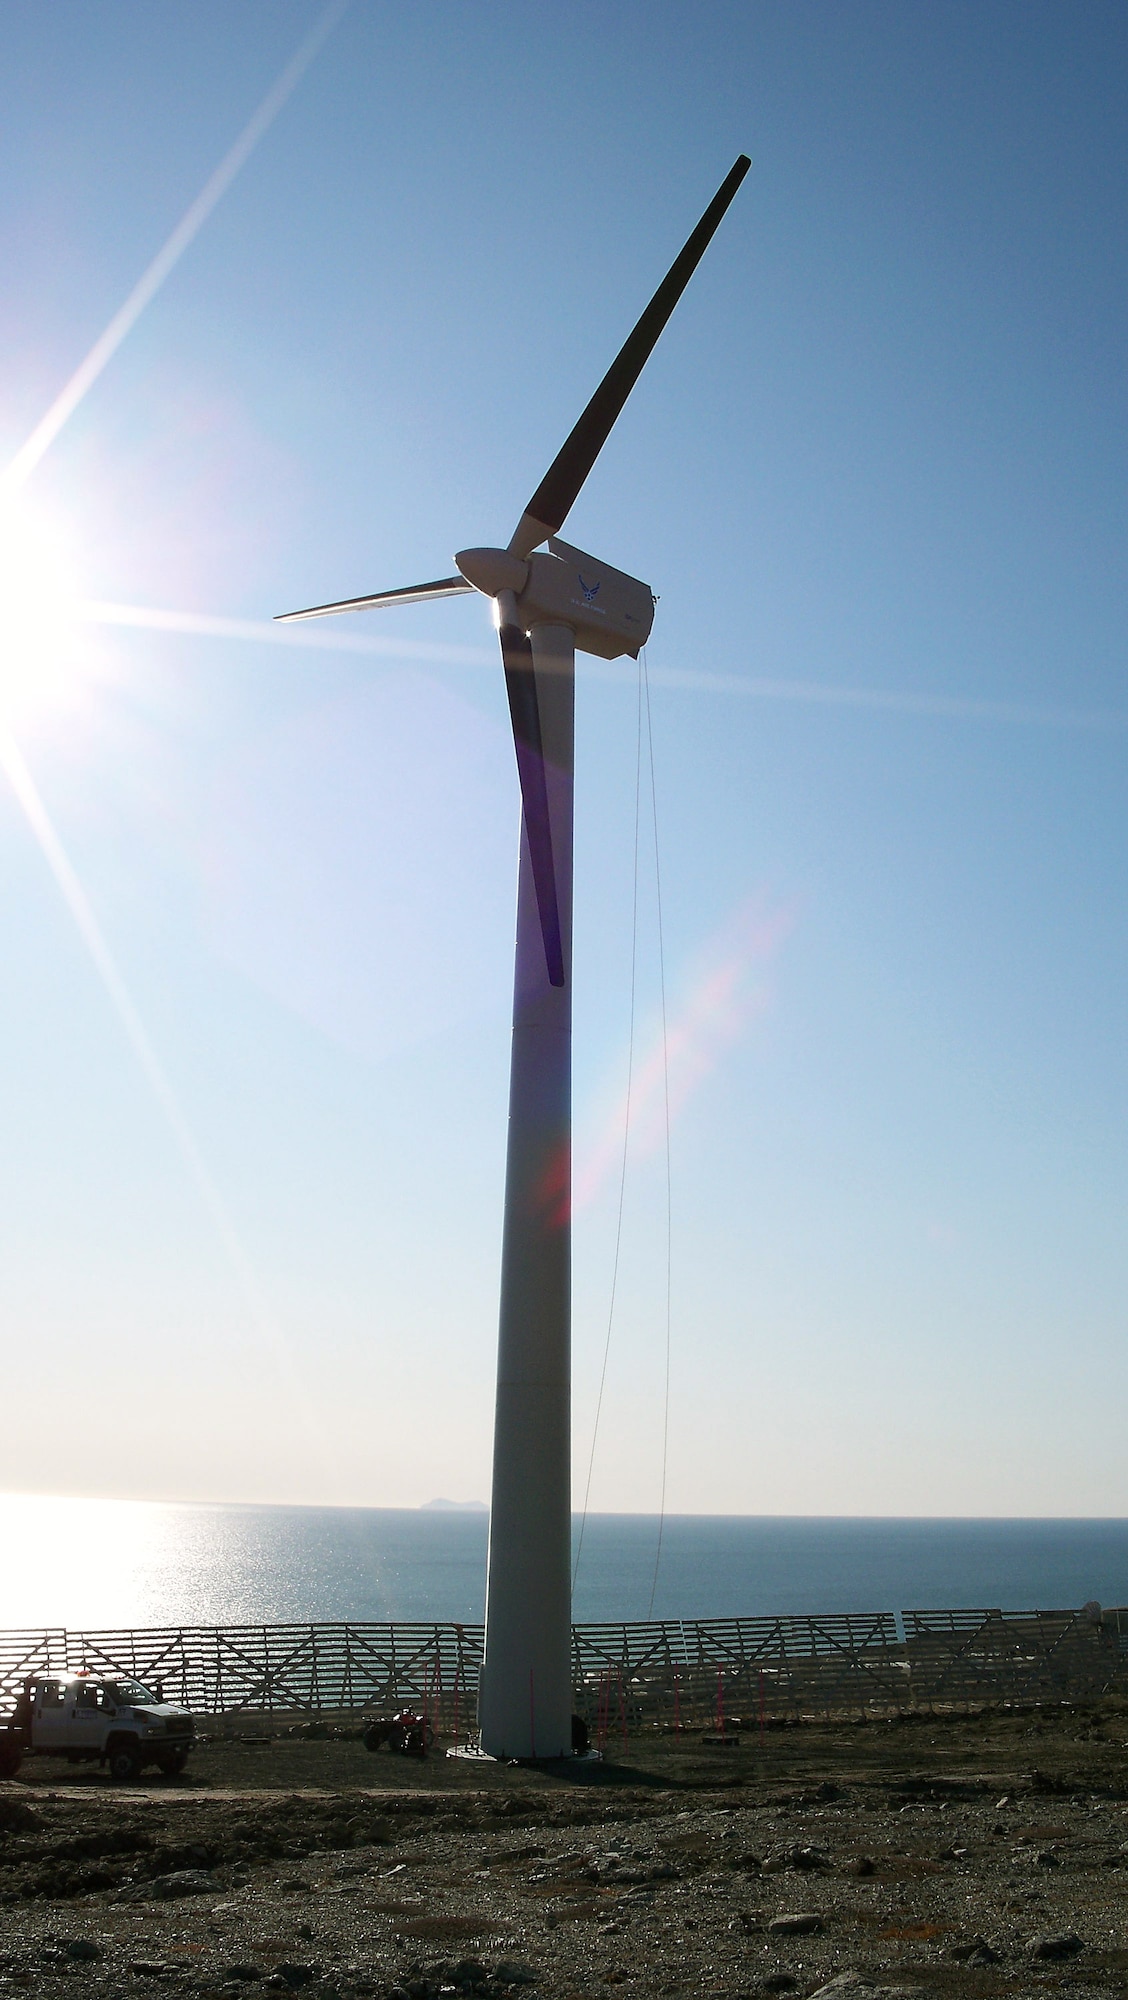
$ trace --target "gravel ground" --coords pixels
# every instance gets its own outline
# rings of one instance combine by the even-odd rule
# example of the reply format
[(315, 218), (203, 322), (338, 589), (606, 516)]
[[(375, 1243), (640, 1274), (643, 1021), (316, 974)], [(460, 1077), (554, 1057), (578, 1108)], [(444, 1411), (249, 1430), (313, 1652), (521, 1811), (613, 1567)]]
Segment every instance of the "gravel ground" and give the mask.
[(210, 1744), (181, 1779), (114, 1789), (98, 1774), (36, 1764), (0, 1790), (0, 1993), (78, 1996), (304, 1993), (311, 2000), (357, 1995), (435, 2000), (442, 1992), (568, 2000), (597, 1995), (812, 1995), (832, 1986), (831, 2000), (898, 1994), (988, 2000), (1004, 1995), (1128, 1996), (1128, 1718), (1119, 1704), (1086, 1710), (857, 1729), (799, 1728), (750, 1745), (619, 1745), (619, 1761), (536, 1770), (368, 1756), (354, 1739)]

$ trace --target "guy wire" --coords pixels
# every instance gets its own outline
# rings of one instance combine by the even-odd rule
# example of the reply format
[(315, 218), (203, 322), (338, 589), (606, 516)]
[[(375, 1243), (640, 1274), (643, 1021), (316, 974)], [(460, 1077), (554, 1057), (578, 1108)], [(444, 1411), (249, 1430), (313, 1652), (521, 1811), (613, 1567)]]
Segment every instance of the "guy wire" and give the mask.
[(586, 1526), (600, 1418), (607, 1374), (620, 1261), (633, 1085), (638, 942), (639, 864), (642, 743), (644, 650), (640, 653), (638, 682), (633, 857), (632, 916), (628, 1062), (616, 1230), (606, 1334), (578, 1540), (572, 1575), (572, 1590), (574, 1594)]
[(641, 684), (645, 697), (654, 853), (660, 990), (665, 1143), (666, 1231), (665, 1364), (661, 1490), (658, 1535), (647, 1619), (652, 1619), (662, 1551), (667, 1487), (671, 1365), (672, 1293), (672, 1184), (668, 1033), (660, 861), (653, 733), (648, 670), (644, 647), (641, 656)]

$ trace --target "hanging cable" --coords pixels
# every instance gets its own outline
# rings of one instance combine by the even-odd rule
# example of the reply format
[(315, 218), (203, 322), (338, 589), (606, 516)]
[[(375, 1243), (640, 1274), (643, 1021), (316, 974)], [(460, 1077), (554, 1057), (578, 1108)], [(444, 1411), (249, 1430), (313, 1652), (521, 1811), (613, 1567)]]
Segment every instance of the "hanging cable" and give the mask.
[(642, 750), (643, 730), (643, 658), (640, 654), (638, 684), (633, 852), (632, 915), (628, 1059), (615, 1243), (606, 1334), (579, 1534), (572, 1576), (572, 1590), (574, 1594), (586, 1526), (601, 1411), (607, 1374), (620, 1261), (633, 1086), (637, 975)]
[(648, 1621), (653, 1614), (663, 1543), (667, 1485), (671, 1366), (672, 1296), (672, 1184), (668, 1033), (660, 861), (653, 733), (648, 672), (644, 647), (641, 656), (641, 686), (645, 699), (655, 872), (660, 993), (665, 1150), (666, 1240), (665, 1275), (665, 1352), (661, 1487), (657, 1546), (647, 1615)]

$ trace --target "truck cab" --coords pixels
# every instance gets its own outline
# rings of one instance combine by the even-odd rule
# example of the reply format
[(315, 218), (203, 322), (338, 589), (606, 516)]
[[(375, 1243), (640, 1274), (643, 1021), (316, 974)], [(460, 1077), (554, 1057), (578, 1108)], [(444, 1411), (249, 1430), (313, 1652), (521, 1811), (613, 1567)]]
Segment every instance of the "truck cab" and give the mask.
[(194, 1722), (190, 1713), (164, 1702), (161, 1693), (128, 1676), (107, 1677), (84, 1671), (62, 1676), (32, 1676), (25, 1682), (11, 1719), (0, 1731), (0, 1776), (13, 1777), (26, 1756), (63, 1756), (70, 1762), (98, 1761), (118, 1781), (134, 1780), (149, 1763), (168, 1776), (182, 1771), (194, 1740)]

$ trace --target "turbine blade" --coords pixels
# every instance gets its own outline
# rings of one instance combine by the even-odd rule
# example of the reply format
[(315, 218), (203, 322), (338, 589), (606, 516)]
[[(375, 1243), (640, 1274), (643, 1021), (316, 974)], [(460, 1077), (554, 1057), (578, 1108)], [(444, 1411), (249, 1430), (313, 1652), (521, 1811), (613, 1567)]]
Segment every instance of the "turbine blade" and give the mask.
[(517, 760), (525, 826), (550, 984), (561, 988), (564, 984), (564, 968), (545, 768), (531, 641), (517, 625), (502, 623), (499, 633)]
[(527, 506), (509, 546), (510, 552), (522, 558), (560, 529), (671, 314), (751, 164), (749, 157), (740, 155), (632, 331)]
[(428, 583), (317, 606), (275, 616), (275, 622), (293, 622), (328, 615), (368, 608), (385, 607), (422, 602), (471, 593), (473, 589), (460, 575)]

